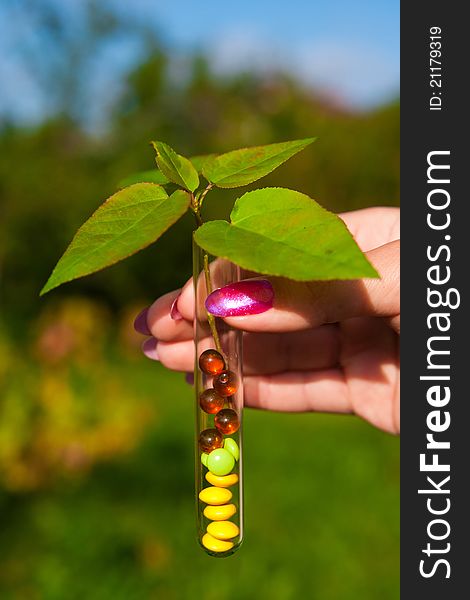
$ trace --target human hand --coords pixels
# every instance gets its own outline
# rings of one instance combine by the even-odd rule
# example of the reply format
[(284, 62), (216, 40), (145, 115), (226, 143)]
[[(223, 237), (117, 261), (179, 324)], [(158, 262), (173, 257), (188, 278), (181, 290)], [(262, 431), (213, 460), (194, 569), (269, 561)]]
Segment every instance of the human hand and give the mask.
[[(274, 291), (274, 300), (271, 307), (260, 314), (224, 317), (231, 326), (244, 331), (245, 404), (250, 407), (283, 411), (315, 411), (356, 414), (384, 431), (399, 433), (399, 371), (398, 340), (400, 311), (399, 300), (399, 210), (392, 208), (369, 208), (340, 215), (362, 249), (381, 276), (380, 280), (309, 282), (296, 282), (283, 278), (258, 276), (265, 288), (271, 284)], [(153, 336), (143, 344), (144, 353), (151, 358), (158, 359), (169, 369), (191, 372), (194, 362), (193, 328), (194, 306), (192, 279), (180, 290), (168, 293), (158, 299), (136, 319), (136, 330)]]

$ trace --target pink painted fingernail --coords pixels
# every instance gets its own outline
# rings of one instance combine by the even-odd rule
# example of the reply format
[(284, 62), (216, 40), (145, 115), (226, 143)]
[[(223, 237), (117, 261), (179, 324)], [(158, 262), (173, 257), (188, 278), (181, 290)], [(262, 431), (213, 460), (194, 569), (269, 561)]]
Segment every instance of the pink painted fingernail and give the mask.
[(148, 358), (155, 361), (159, 360), (157, 349), (158, 340), (155, 338), (149, 338), (143, 342), (141, 348), (144, 355)]
[(192, 386), (194, 385), (194, 373), (192, 372), (189, 372), (185, 373), (185, 379), (186, 383)]
[(223, 317), (252, 315), (262, 313), (273, 307), (274, 291), (270, 282), (266, 280), (245, 280), (236, 283), (230, 284), (214, 291), (207, 297), (205, 305), (208, 312), (216, 316)]
[(149, 307), (146, 307), (138, 314), (134, 321), (134, 329), (139, 333), (146, 335), (152, 335), (147, 324), (147, 319)]
[(180, 292), (173, 302), (171, 306), (170, 312), (170, 316), (174, 321), (178, 321), (182, 319), (183, 319), (183, 317), (179, 311), (177, 305), (179, 297), (180, 299), (181, 294)]

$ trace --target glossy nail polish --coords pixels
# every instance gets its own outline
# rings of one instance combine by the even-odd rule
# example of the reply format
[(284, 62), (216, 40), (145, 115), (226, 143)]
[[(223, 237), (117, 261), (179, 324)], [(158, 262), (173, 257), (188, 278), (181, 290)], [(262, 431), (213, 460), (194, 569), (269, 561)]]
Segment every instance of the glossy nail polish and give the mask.
[(155, 338), (149, 338), (143, 342), (141, 349), (144, 355), (151, 360), (158, 361), (159, 359), (157, 348), (158, 340)]
[(181, 292), (175, 299), (171, 305), (170, 314), (171, 319), (175, 321), (178, 321), (183, 319), (183, 317), (180, 313), (178, 309), (178, 301), (181, 295)]
[(274, 291), (270, 282), (266, 280), (256, 280), (246, 280), (231, 284), (218, 289), (213, 292), (207, 297), (205, 305), (208, 312), (216, 316), (223, 317), (242, 316), (258, 314), (262, 313), (272, 308), (274, 299)]
[(134, 321), (134, 329), (139, 333), (143, 335), (152, 335), (147, 324), (147, 319), (149, 307), (146, 307), (138, 314)]

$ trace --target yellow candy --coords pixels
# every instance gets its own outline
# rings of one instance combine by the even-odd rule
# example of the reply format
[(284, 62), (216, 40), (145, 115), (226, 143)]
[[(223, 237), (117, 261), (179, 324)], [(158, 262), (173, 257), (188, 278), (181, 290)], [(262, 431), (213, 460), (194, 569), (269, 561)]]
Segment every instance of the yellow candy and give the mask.
[(240, 532), (238, 526), (230, 521), (214, 521), (208, 525), (207, 530), (208, 533), (219, 540), (229, 540), (239, 535)]
[(231, 500), (232, 496), (232, 492), (227, 489), (216, 487), (209, 487), (202, 490), (199, 494), (199, 499), (207, 504), (212, 505), (221, 505), (225, 504)]
[(208, 549), (214, 552), (224, 552), (230, 550), (235, 545), (231, 542), (227, 541), (223, 541), (215, 538), (207, 532), (202, 538), (202, 544)]
[(236, 512), (236, 506), (233, 504), (227, 504), (219, 506), (207, 506), (204, 511), (203, 515), (212, 521), (224, 521), (232, 517)]
[(206, 474), (206, 480), (214, 486), (225, 488), (234, 485), (238, 482), (238, 475), (235, 473), (224, 476), (219, 476), (215, 475), (209, 471)]

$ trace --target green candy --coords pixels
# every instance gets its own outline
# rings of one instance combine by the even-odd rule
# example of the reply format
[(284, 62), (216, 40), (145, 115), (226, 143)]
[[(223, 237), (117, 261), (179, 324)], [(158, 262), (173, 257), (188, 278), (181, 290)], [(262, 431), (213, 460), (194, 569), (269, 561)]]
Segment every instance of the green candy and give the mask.
[(207, 463), (208, 457), (209, 455), (206, 453), (202, 453), (201, 456), (201, 463), (205, 466), (207, 467)]
[(224, 448), (232, 454), (236, 461), (240, 460), (239, 459), (240, 453), (239, 448), (235, 440), (231, 438), (226, 438), (224, 442)]
[(235, 460), (233, 455), (227, 450), (223, 448), (218, 449), (214, 450), (209, 454), (207, 461), (207, 467), (212, 474), (219, 476), (225, 476), (231, 472), (235, 464)]

